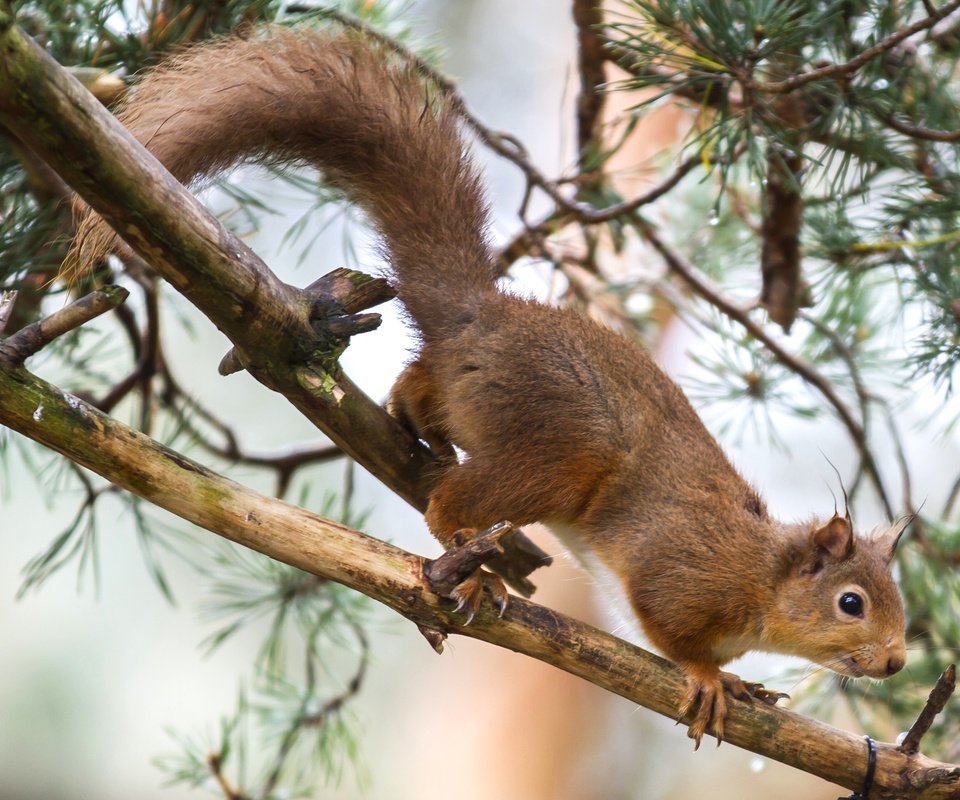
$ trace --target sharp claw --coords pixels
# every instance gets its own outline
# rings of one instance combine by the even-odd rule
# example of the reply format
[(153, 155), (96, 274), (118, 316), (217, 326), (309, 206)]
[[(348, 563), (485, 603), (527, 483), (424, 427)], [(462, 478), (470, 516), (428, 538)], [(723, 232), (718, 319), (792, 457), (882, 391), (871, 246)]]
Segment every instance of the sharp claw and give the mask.
[(468, 595), (464, 595), (459, 598), (457, 605), (454, 609), (456, 613), (461, 613), (465, 614), (465, 625), (470, 625), (474, 618), (476, 607), (471, 601), (471, 599)]
[(769, 705), (776, 705), (780, 700), (785, 699), (790, 700), (790, 695), (783, 692), (767, 692), (757, 695), (757, 698)]

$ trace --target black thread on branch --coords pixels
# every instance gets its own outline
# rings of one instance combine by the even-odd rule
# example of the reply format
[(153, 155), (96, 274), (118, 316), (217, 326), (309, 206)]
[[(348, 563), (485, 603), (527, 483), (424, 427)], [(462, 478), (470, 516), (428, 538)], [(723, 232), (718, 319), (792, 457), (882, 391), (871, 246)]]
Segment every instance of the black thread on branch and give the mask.
[(868, 748), (868, 760), (867, 769), (862, 788), (860, 792), (856, 792), (844, 798), (838, 798), (838, 800), (868, 800), (870, 791), (872, 788), (876, 765), (876, 742), (869, 736), (865, 737)]

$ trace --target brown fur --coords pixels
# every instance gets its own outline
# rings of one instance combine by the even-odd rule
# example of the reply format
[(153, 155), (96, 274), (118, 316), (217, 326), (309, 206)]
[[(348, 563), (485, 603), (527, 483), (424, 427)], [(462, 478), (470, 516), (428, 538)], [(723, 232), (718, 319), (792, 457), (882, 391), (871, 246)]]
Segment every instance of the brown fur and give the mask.
[[(433, 491), (426, 517), (433, 534), (449, 546), (460, 529), (478, 529), (506, 519), (521, 525), (539, 520), (553, 526), (569, 543), (617, 576), (636, 615), (653, 642), (687, 671), (690, 686), (683, 710), (693, 717), (690, 733), (698, 740), (706, 730), (722, 735), (725, 686), (742, 695), (744, 687), (718, 667), (749, 648), (803, 655), (842, 672), (883, 677), (904, 665), (904, 614), (888, 565), (898, 530), (874, 539), (855, 539), (845, 518), (791, 525), (776, 521), (732, 466), (677, 386), (665, 376), (641, 347), (574, 313), (498, 293), (485, 235), (486, 209), (476, 171), (465, 157), (452, 108), (424, 88), (416, 75), (364, 39), (274, 29), (250, 39), (232, 39), (191, 49), (144, 79), (120, 118), (182, 182), (222, 169), (241, 159), (313, 163), (366, 210), (381, 235), (405, 305), (422, 337), (422, 350), (396, 385), (391, 407), (400, 419), (416, 428), (448, 465)], [(861, 620), (838, 611), (837, 594), (846, 586), (864, 595), (866, 611)], [(81, 256), (103, 253), (109, 242), (102, 225), (93, 221), (79, 247)], [(460, 597), (470, 609), (481, 600), (483, 581), (473, 580)], [(469, 455), (458, 464), (452, 444)]]

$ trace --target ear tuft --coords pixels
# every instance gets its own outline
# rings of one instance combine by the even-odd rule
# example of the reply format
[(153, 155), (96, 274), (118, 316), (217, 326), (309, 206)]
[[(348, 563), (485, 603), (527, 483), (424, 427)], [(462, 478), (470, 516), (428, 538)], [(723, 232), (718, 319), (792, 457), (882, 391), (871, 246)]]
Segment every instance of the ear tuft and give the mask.
[(888, 563), (892, 560), (899, 542), (906, 530), (915, 519), (917, 515), (909, 515), (898, 520), (891, 526), (876, 533), (871, 537), (874, 543), (886, 559)]
[(851, 553), (853, 545), (853, 530), (849, 517), (842, 517), (835, 514), (825, 525), (813, 532), (811, 542), (815, 549), (837, 560), (843, 560)]

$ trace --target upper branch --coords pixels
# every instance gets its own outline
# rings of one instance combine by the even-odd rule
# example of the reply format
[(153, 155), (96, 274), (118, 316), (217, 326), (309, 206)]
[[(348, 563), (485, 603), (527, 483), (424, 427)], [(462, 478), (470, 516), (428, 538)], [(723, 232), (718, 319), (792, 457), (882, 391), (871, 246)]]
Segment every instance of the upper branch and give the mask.
[(422, 479), (434, 462), (429, 452), (332, 365), (311, 361), (310, 345), (316, 338), (310, 322), (311, 298), (280, 281), (250, 249), (226, 229), (132, 137), (85, 89), (16, 26), (8, 4), (0, 4), (0, 121), (22, 138), (103, 216), (149, 264), (223, 330), (239, 350), (246, 367), (259, 381), (280, 392), (342, 449), (416, 507), (426, 507), (426, 484)]

